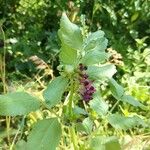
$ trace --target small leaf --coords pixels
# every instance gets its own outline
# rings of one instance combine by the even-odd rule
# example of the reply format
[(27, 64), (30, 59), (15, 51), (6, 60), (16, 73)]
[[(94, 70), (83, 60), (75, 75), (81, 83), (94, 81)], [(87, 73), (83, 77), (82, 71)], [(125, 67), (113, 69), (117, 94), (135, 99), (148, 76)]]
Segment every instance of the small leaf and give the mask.
[(27, 150), (35, 150), (33, 149), (40, 150), (56, 150), (57, 145), (58, 146), (61, 136), (61, 128), (60, 124), (57, 119), (58, 118), (51, 118), (49, 119), (44, 119), (37, 122), (33, 128), (30, 134), (29, 135), (27, 143)]
[(97, 114), (101, 116), (105, 116), (108, 111), (108, 107), (109, 108), (107, 103), (103, 100), (102, 99), (98, 94), (96, 94), (93, 99), (94, 100), (91, 100), (89, 104), (90, 104), (90, 106)]
[(80, 115), (87, 115), (87, 112), (85, 111), (86, 110), (78, 106), (75, 106), (73, 110), (75, 114)]
[(118, 84), (112, 77), (110, 80), (109, 78), (110, 91), (111, 89), (112, 94), (117, 100), (121, 100), (121, 99), (123, 96), (125, 91), (124, 91), (123, 87)]
[(59, 57), (60, 57), (60, 61), (64, 63), (64, 64), (68, 64), (72, 65), (76, 63), (77, 59), (77, 51), (71, 48), (66, 45), (63, 44), (61, 48), (61, 51)]
[(133, 99), (135, 98), (129, 95), (122, 95), (124, 96), (120, 99), (124, 102), (126, 102), (136, 107), (141, 107), (142, 109), (146, 109), (146, 107), (137, 100)]
[(108, 137), (100, 136), (98, 136), (96, 137), (92, 139), (91, 138), (90, 146), (90, 150), (121, 150), (121, 147), (119, 143), (118, 138), (114, 136)]
[(78, 50), (80, 50), (82, 47), (82, 43), (83, 41), (81, 32), (80, 28), (76, 25), (70, 22), (70, 21), (66, 15), (67, 14), (63, 13), (60, 24), (60, 28), (58, 32), (59, 37), (62, 43), (73, 49)]
[(108, 57), (106, 53), (105, 52), (95, 51), (91, 51), (87, 52), (81, 61), (83, 64), (88, 65), (92, 65), (100, 63), (105, 61)]
[(94, 50), (99, 51), (104, 52), (104, 51), (107, 47), (108, 40), (104, 37), (104, 32), (99, 30), (100, 31), (97, 31), (93, 33), (90, 34), (87, 38), (84, 43), (84, 50), (87, 51), (91, 50), (96, 51)]
[(92, 130), (93, 126), (93, 123), (91, 119), (89, 118), (85, 118), (82, 123), (83, 126), (86, 132), (86, 133), (90, 134)]
[(116, 73), (116, 67), (112, 64), (106, 64), (108, 65), (98, 66), (89, 66), (87, 72), (91, 78), (95, 79), (110, 78)]
[(12, 93), (4, 95), (0, 95), (0, 115), (7, 116), (8, 116), (25, 115), (33, 111), (36, 111), (40, 106), (40, 102), (34, 97), (33, 97), (27, 93), (23, 92), (15, 92), (13, 93)]
[(66, 88), (68, 84), (68, 79), (62, 76), (58, 76), (60, 77), (57, 77), (53, 80), (52, 81), (48, 86), (46, 90), (43, 92), (43, 96), (46, 102), (49, 106), (49, 107), (53, 107), (54, 106), (61, 101), (61, 98), (63, 94), (64, 93)]
[(143, 120), (137, 116), (129, 117), (122, 116), (119, 114), (111, 114), (108, 118), (109, 123), (116, 129), (122, 130), (120, 129), (126, 130), (132, 128), (136, 126), (143, 125), (145, 124)]

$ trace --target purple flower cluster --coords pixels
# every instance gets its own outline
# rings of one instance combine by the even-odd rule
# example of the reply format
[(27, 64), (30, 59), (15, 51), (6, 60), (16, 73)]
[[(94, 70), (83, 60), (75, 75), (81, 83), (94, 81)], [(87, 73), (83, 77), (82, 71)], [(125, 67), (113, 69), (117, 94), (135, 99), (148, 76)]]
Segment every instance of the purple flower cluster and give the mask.
[(82, 64), (79, 64), (79, 68), (80, 74), (79, 72), (80, 80), (79, 78), (81, 86), (80, 92), (79, 92), (82, 98), (85, 102), (88, 102), (93, 99), (93, 94), (96, 90), (92, 84), (92, 80), (91, 82), (88, 78), (88, 76), (85, 71), (86, 69), (87, 71), (87, 67)]

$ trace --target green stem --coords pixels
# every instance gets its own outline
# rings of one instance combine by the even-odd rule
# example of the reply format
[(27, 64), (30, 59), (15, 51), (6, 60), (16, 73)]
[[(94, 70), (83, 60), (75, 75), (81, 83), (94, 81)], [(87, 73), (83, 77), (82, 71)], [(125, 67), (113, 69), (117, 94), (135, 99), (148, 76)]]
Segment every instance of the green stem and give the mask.
[[(71, 82), (70, 88), (71, 86), (70, 91), (70, 93), (68, 107), (69, 114), (69, 118), (72, 119), (73, 113), (72, 108), (73, 108), (72, 104), (73, 106), (73, 98), (75, 85), (74, 82)], [(69, 127), (70, 132), (71, 140), (73, 144), (74, 150), (78, 150), (76, 137), (75, 128), (73, 124), (73, 122), (70, 128)]]
[[(6, 62), (5, 57), (6, 59), (6, 41), (5, 43), (6, 40), (5, 33), (1, 25), (0, 28), (0, 29), (2, 33), (4, 44), (3, 52), (2, 61), (2, 71), (1, 69), (2, 73), (2, 78), (3, 88), (3, 92), (5, 95), (7, 91), (6, 90), (6, 66), (5, 68), (6, 63), (4, 62)], [(6, 116), (6, 127), (7, 135), (8, 145), (10, 145), (10, 131), (9, 133), (10, 129), (10, 118), (11, 120), (10, 116)]]
[(6, 94), (6, 71), (5, 64), (6, 50), (6, 42), (5, 44), (6, 39), (4, 31), (1, 25), (0, 28), (0, 29), (2, 33), (4, 44), (3, 52), (2, 63), (2, 77), (3, 89), (3, 93)]
[(78, 150), (76, 138), (75, 129), (73, 125), (70, 127), (70, 132), (71, 140), (73, 144), (74, 150)]
[(74, 85), (72, 81), (71, 83), (71, 87), (69, 99), (68, 108), (70, 118), (72, 118), (73, 114), (72, 109), (73, 99), (74, 89)]

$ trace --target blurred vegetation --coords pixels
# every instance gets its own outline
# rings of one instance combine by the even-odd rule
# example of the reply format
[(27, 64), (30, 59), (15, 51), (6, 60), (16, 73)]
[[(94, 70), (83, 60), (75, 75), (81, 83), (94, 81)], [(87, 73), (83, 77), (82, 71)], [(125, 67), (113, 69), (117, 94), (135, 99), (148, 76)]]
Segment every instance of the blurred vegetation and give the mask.
[[(59, 29), (59, 22), (62, 12), (66, 11), (70, 19), (84, 28), (89, 31), (96, 31), (97, 29), (101, 29), (105, 32), (109, 42), (109, 46), (112, 50), (112, 57), (113, 61), (117, 66), (119, 70), (119, 75), (115, 76), (126, 88), (129, 93), (145, 103), (150, 108), (150, 0), (124, 0), (120, 1), (112, 0), (74, 0), (74, 1), (58, 0), (0, 0), (0, 24), (1, 28), (0, 33), (0, 93), (3, 93), (3, 69), (5, 64), (6, 68), (6, 82), (8, 91), (12, 91), (16, 89), (25, 89), (36, 93), (36, 95), (40, 95), (37, 91), (44, 88), (51, 78), (58, 75), (57, 69), (60, 44), (57, 34), (57, 30)], [(142, 111), (140, 110), (134, 110), (125, 105), (121, 110), (128, 115), (130, 112)], [(150, 111), (143, 112), (147, 120), (148, 125), (150, 125)], [(3, 117), (0, 126), (4, 129)], [(4, 55), (4, 45), (6, 49), (6, 55)], [(15, 122), (21, 122), (18, 117)], [(3, 56), (6, 61), (3, 65)], [(12, 125), (16, 126), (14, 122), (12, 120)], [(120, 60), (122, 63), (117, 64)], [(5, 40), (4, 37), (3, 30), (5, 34)], [(30, 116), (28, 120), (32, 120)], [(121, 58), (116, 56), (121, 55)], [(149, 128), (147, 132), (150, 132)]]

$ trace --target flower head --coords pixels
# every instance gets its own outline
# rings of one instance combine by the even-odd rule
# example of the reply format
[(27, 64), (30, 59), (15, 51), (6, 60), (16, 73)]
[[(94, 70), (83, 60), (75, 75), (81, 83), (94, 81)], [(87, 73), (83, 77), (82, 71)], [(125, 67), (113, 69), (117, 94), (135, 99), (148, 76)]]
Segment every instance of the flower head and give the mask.
[(94, 94), (96, 90), (92, 84), (92, 80), (91, 82), (90, 79), (87, 77), (89, 77), (86, 73), (85, 71), (87, 70), (87, 66), (82, 65), (84, 64), (79, 64), (79, 68), (80, 74), (79, 72), (80, 79), (79, 79), (81, 86), (81, 88), (79, 92), (81, 96), (82, 100), (85, 100), (83, 101), (88, 102), (93, 99), (93, 94)]

